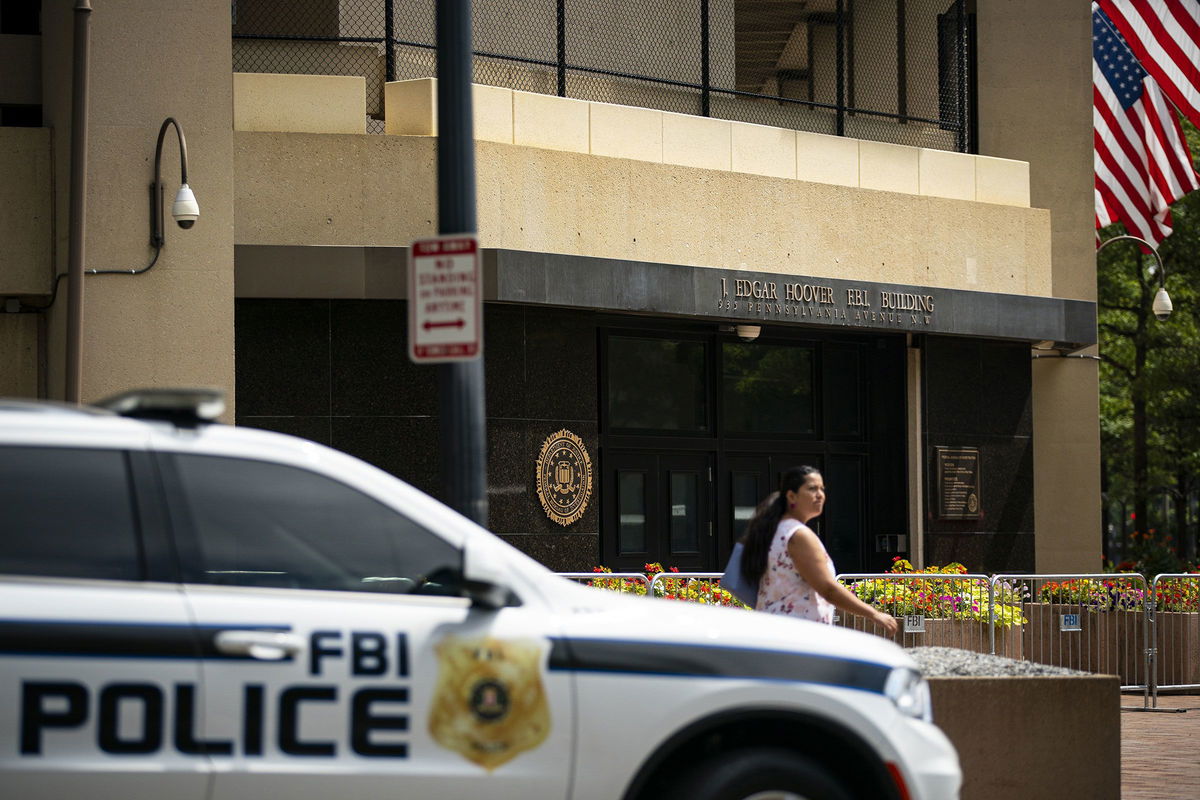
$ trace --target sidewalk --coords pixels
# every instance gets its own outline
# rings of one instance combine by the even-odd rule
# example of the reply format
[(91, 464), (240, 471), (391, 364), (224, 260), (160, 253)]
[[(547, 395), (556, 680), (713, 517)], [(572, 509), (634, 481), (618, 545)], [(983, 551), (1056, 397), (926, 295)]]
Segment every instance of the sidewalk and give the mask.
[[(1121, 711), (1121, 800), (1192, 800), (1200, 796), (1200, 696), (1164, 694), (1159, 697), (1158, 708), (1181, 708), (1194, 709), (1181, 713)], [(1141, 706), (1142, 695), (1126, 694), (1121, 697), (1122, 706)]]

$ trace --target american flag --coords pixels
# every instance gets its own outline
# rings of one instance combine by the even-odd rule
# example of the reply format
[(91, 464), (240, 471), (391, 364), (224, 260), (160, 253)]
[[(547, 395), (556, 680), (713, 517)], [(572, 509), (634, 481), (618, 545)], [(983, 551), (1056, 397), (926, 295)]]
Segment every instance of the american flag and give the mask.
[(1157, 245), (1171, 233), (1170, 204), (1200, 186), (1185, 139), (1173, 109), (1154, 80), (1136, 59), (1121, 35), (1096, 2), (1092, 3), (1093, 37), (1094, 117), (1096, 227), (1100, 228), (1120, 220), (1128, 232)]
[(1195, 125), (1200, 126), (1200, 0), (1099, 0), (1099, 7), (1113, 23), (1145, 70), (1152, 76), (1169, 100)]

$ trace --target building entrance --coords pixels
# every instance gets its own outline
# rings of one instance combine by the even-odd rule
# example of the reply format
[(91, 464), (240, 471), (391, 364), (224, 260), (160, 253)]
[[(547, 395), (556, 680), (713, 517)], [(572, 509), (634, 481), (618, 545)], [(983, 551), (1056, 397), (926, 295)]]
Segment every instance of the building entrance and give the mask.
[(603, 564), (617, 571), (639, 571), (650, 561), (687, 571), (719, 570), (757, 505), (777, 487), (780, 474), (789, 467), (809, 463), (822, 471), (828, 491), (826, 513), (813, 524), (841, 572), (881, 569), (891, 562), (893, 544), (906, 529), (904, 342), (900, 337), (769, 336), (748, 343), (728, 334), (612, 327), (601, 331), (601, 555)]

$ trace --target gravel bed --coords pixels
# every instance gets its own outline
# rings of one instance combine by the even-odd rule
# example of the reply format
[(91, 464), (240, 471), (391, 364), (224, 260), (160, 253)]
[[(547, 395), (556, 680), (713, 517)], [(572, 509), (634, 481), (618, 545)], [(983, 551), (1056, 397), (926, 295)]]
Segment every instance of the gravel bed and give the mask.
[(906, 652), (915, 660), (926, 677), (963, 676), (985, 677), (1090, 675), (1091, 673), (1060, 667), (980, 653), (949, 647), (906, 647)]

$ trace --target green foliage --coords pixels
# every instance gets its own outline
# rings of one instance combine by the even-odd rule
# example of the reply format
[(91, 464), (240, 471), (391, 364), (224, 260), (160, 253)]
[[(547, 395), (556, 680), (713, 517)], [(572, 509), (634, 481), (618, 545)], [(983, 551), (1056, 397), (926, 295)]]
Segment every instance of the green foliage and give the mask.
[[(1172, 206), (1174, 232), (1157, 249), (1166, 267), (1166, 285), (1175, 309), (1168, 322), (1158, 322), (1149, 309), (1160, 280), (1152, 254), (1142, 254), (1134, 243), (1122, 242), (1105, 248), (1097, 255), (1101, 393), (1100, 400), (1102, 457), (1107, 478), (1106, 497), (1109, 509), (1120, 508), (1122, 526), (1129, 524), (1138, 532), (1131, 546), (1113, 554), (1116, 559), (1138, 560), (1149, 571), (1161, 566), (1180, 566), (1172, 560), (1187, 536), (1194, 540), (1197, 525), (1182, 512), (1181, 502), (1200, 489), (1200, 308), (1200, 192), (1191, 193)], [(1200, 133), (1186, 121), (1183, 125), (1194, 156), (1200, 153)], [(1161, 533), (1153, 539), (1159, 550), (1151, 553), (1144, 535), (1152, 527)], [(1139, 408), (1145, 409), (1144, 435), (1140, 437), (1135, 417)], [(1102, 240), (1124, 233), (1119, 224), (1101, 232)], [(1137, 453), (1145, 454), (1145, 475), (1136, 474)], [(1175, 541), (1165, 548), (1167, 534), (1173, 534)], [(1166, 510), (1160, 500), (1165, 497), (1170, 501)], [(1141, 515), (1129, 516), (1137, 508)]]
[(1139, 573), (1149, 581), (1156, 575), (1166, 573), (1181, 573), (1195, 570), (1195, 566), (1188, 563), (1176, 554), (1172, 537), (1168, 535), (1161, 535), (1152, 527), (1148, 532), (1133, 531), (1124, 549), (1124, 557), (1114, 564), (1110, 562), (1105, 563), (1105, 572), (1128, 573)]

